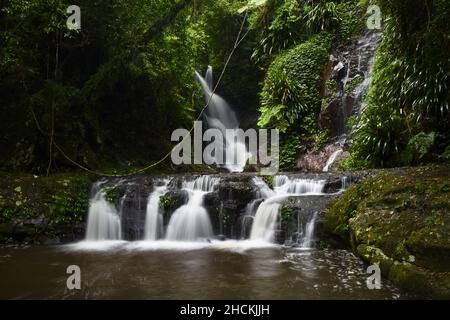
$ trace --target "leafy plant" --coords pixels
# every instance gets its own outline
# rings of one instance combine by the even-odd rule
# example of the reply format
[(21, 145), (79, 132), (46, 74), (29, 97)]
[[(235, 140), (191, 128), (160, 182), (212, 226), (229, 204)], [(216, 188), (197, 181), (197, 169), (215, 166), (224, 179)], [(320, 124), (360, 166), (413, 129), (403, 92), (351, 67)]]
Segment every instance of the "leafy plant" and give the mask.
[(320, 34), (277, 57), (268, 70), (261, 95), (261, 104), (260, 111), (261, 115), (258, 124), (261, 127), (276, 127), (281, 132), (285, 132), (296, 122), (320, 109), (320, 86), (321, 75), (328, 57), (332, 37), (328, 34)]
[(285, 141), (282, 142), (280, 149), (280, 169), (284, 170), (288, 170), (293, 168), (296, 166), (296, 162), (298, 154), (302, 147), (300, 139), (298, 135), (292, 134), (286, 137)]
[(338, 25), (341, 20), (341, 17), (338, 8), (338, 6), (335, 2), (327, 0), (319, 0), (319, 1), (305, 7), (305, 14), (306, 22), (308, 27), (314, 30), (322, 31), (329, 30)]
[(174, 206), (174, 205), (176, 202), (176, 201), (172, 196), (168, 195), (164, 195), (160, 197), (160, 204), (164, 210), (167, 210)]
[(299, 43), (305, 38), (304, 33), (303, 6), (299, 0), (287, 0), (283, 1), (277, 0), (268, 0), (265, 5), (261, 10), (255, 12), (250, 18), (250, 29), (258, 31), (258, 43), (251, 57), (255, 62), (260, 63), (270, 60), (270, 58)]
[(401, 158), (402, 156), (402, 161), (404, 165), (409, 165), (416, 164), (424, 158), (431, 150), (435, 142), (435, 131), (428, 134), (421, 132), (410, 139), (406, 147), (402, 153)]
[[(421, 132), (434, 132), (438, 135), (447, 136), (450, 129), (448, 118), (449, 114), (449, 92), (446, 71), (449, 63), (447, 51), (441, 43), (445, 43), (443, 30), (445, 25), (443, 15), (448, 14), (448, 10), (443, 1), (437, 1), (432, 4), (427, 1), (422, 2), (414, 1), (415, 9), (412, 3), (403, 0), (387, 1), (380, 1), (383, 11), (391, 17), (386, 21), (383, 41), (378, 51), (373, 73), (373, 81), (368, 96), (368, 103), (354, 132), (355, 139), (352, 148), (355, 159), (366, 161), (372, 166), (393, 166), (405, 163), (414, 163), (422, 157), (423, 150), (429, 147), (431, 136), (425, 139)], [(438, 151), (442, 152), (445, 144), (441, 143)], [(411, 19), (417, 22), (410, 24)], [(423, 147), (416, 145), (423, 143)]]

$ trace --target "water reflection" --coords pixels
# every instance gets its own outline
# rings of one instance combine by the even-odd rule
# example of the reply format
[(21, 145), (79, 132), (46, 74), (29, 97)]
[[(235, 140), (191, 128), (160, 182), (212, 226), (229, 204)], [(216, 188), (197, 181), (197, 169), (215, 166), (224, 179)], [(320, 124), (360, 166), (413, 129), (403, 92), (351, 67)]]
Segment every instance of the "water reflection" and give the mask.
[[(350, 252), (343, 250), (295, 250), (273, 245), (265, 246), (237, 241), (206, 244), (178, 249), (172, 244), (165, 243), (165, 248), (143, 243), (118, 243), (106, 250), (82, 250), (75, 246), (53, 247), (6, 248), (0, 249), (0, 298), (43, 298), (58, 299), (62, 298), (95, 299), (249, 299), (385, 299), (408, 298), (383, 279), (381, 290), (368, 290), (365, 284), (366, 277), (364, 264)], [(66, 290), (66, 267), (72, 264), (80, 265), (82, 275), (82, 289), (74, 291)]]

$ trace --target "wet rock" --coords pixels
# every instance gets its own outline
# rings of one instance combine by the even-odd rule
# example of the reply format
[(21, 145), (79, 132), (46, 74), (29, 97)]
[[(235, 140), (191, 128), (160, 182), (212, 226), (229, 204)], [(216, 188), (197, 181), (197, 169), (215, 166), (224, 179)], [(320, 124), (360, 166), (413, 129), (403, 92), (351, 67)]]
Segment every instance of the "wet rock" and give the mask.
[(140, 240), (144, 238), (144, 230), (148, 197), (152, 190), (147, 184), (132, 183), (132, 184), (125, 185), (126, 188), (122, 197), (118, 201), (116, 205), (121, 216), (122, 226), (122, 233), (124, 240)]
[[(328, 145), (320, 151), (312, 150), (300, 156), (297, 161), (297, 168), (298, 168), (304, 171), (311, 171), (322, 172), (328, 160), (334, 152), (339, 150), (343, 150), (341, 146), (333, 143)], [(329, 172), (333, 169), (335, 164), (341, 161), (349, 155), (347, 151), (343, 151), (337, 155), (334, 162), (329, 168)]]

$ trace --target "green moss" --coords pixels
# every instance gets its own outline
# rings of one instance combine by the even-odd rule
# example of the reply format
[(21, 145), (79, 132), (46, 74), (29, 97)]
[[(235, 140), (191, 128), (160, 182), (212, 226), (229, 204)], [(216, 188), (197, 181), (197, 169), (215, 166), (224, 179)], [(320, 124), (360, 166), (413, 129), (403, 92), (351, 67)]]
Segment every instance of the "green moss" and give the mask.
[(103, 188), (105, 195), (105, 199), (109, 202), (113, 204), (116, 204), (118, 201), (123, 191), (123, 186), (112, 186)]
[(403, 288), (427, 296), (441, 297), (449, 281), (450, 259), (450, 219), (448, 207), (450, 192), (447, 185), (450, 178), (449, 166), (405, 169), (378, 175), (350, 188), (338, 199), (333, 203), (326, 214), (325, 223), (327, 230), (347, 241), (366, 260), (371, 263), (380, 263), (381, 268), (388, 277)]
[(169, 195), (164, 195), (160, 197), (160, 205), (165, 209), (163, 210), (168, 210), (173, 207), (176, 203), (177, 201), (173, 196)]
[(281, 221), (283, 222), (287, 222), (291, 221), (295, 214), (295, 210), (291, 207), (285, 205), (280, 208)]
[(274, 187), (274, 176), (267, 175), (263, 175), (265, 176), (262, 176), (262, 178), (269, 188), (273, 189)]
[(57, 232), (60, 225), (69, 225), (83, 220), (87, 213), (89, 202), (89, 189), (94, 177), (78, 173), (76, 174), (71, 173), (57, 174), (47, 177), (41, 177), (25, 174), (12, 174), (0, 173), (0, 224), (15, 226), (31, 219), (43, 219), (45, 222), (45, 227), (41, 230), (35, 230), (36, 233), (49, 234)]
[(350, 93), (359, 85), (363, 82), (364, 79), (365, 78), (360, 75), (358, 75), (349, 82), (346, 84), (344, 90), (346, 94)]

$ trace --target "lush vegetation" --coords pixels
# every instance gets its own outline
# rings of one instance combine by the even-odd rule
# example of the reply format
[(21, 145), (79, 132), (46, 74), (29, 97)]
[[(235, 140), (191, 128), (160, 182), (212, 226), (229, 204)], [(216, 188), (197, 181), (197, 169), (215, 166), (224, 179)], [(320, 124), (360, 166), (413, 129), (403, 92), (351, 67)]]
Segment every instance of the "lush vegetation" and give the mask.
[[(242, 31), (246, 36), (232, 57), (218, 90), (235, 108), (243, 127), (277, 127), (281, 133), (281, 169), (294, 169), (300, 151), (322, 148), (329, 138), (329, 130), (318, 124), (320, 111), (334, 96), (326, 96), (324, 91), (331, 86), (324, 77), (331, 52), (365, 30), (366, 10), (369, 4), (379, 4), (383, 19), (383, 41), (378, 51), (373, 73), (373, 83), (367, 98), (368, 105), (361, 117), (353, 120), (351, 157), (342, 165), (347, 169), (409, 165), (433, 161), (450, 161), (449, 129), (448, 50), (448, 26), (449, 6), (446, 0), (409, 1), (403, 0), (232, 0), (124, 1), (82, 0), (77, 3), (82, 9), (82, 31), (70, 30), (65, 26), (69, 0), (6, 0), (0, 12), (2, 27), (0, 34), (0, 103), (2, 114), (0, 121), (0, 166), (3, 170), (29, 171), (37, 173), (61, 171), (73, 166), (72, 160), (87, 168), (120, 173), (158, 160), (171, 149), (170, 134), (176, 127), (188, 128), (203, 106), (204, 100), (193, 75), (195, 70), (205, 70), (208, 64), (221, 71), (234, 44), (244, 18), (248, 20)], [(349, 92), (360, 84), (361, 77), (352, 80), (345, 89)], [(166, 161), (155, 170), (174, 170)]]
[[(66, 9), (71, 2), (63, 0), (7, 0), (0, 11), (2, 23), (0, 57), (0, 103), (3, 116), (0, 121), (1, 151), (0, 166), (8, 170), (30, 170), (40, 172), (60, 170), (72, 165), (64, 156), (63, 152), (78, 163), (89, 168), (105, 169), (146, 164), (162, 157), (171, 148), (170, 135), (175, 128), (189, 127), (205, 101), (194, 78), (194, 70), (205, 70), (208, 63), (220, 70), (233, 44), (243, 16), (237, 13), (242, 1), (172, 1), (164, 0), (152, 1), (94, 0), (76, 2), (81, 7), (81, 31), (66, 29)], [(230, 101), (238, 101), (237, 96), (246, 97), (237, 107), (243, 106), (243, 113), (257, 101), (257, 78), (246, 60), (250, 60), (251, 51), (243, 45), (230, 64), (235, 67), (224, 78), (221, 87), (233, 92)], [(247, 80), (248, 86), (237, 85), (237, 78)]]
[(328, 63), (330, 54), (333, 48), (346, 41), (357, 33), (361, 29), (364, 5), (358, 5), (357, 1), (310, 1), (305, 3), (295, 1), (268, 1), (266, 7), (258, 12), (252, 21), (253, 28), (259, 29), (259, 44), (256, 48), (253, 56), (257, 63), (263, 67), (269, 65), (260, 95), (260, 115), (258, 123), (260, 127), (276, 127), (283, 134), (280, 155), (280, 165), (282, 169), (291, 169), (295, 166), (297, 157), (300, 151), (305, 151), (309, 145), (326, 140), (327, 130), (319, 129), (318, 118), (322, 106), (324, 73)]
[(352, 159), (348, 161), (358, 166), (368, 166), (372, 167), (383, 166), (413, 165), (428, 161), (447, 160), (450, 147), (449, 100), (450, 102), (448, 76), (449, 64), (448, 53), (450, 49), (448, 34), (448, 18), (450, 11), (449, 1), (420, 1), (380, 0), (379, 3), (384, 14), (389, 15), (385, 20), (383, 44), (379, 48), (373, 74), (373, 83), (368, 96), (368, 105), (355, 131), (355, 139), (352, 150)]
[[(56, 236), (71, 236), (74, 232), (74, 226), (85, 219), (89, 203), (89, 189), (95, 177), (77, 173), (54, 174), (50, 177), (44, 177), (28, 174), (2, 174), (0, 176), (0, 241), (5, 242), (12, 240), (40, 242), (40, 238), (52, 238)], [(16, 237), (15, 239), (7, 239), (11, 236)]]

